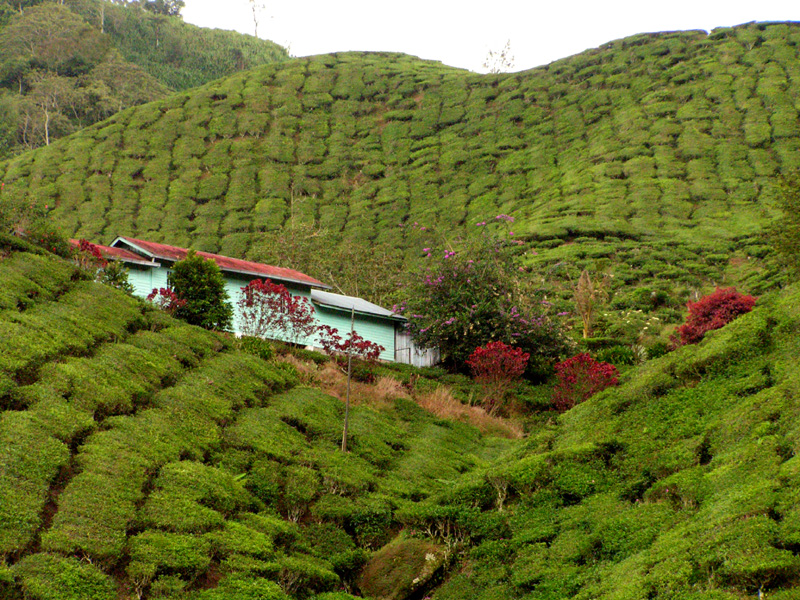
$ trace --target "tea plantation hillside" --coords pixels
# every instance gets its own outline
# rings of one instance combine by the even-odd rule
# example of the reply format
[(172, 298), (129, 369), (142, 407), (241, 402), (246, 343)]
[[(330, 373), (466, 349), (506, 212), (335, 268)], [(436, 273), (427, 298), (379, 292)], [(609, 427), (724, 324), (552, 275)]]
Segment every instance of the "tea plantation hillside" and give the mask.
[[(175, 321), (137, 300), (89, 279), (73, 265), (3, 237), (0, 247), (0, 476), (0, 598), (110, 600), (118, 598), (271, 599), (306, 598), (322, 592), (358, 589), (358, 576), (372, 549), (381, 548), (402, 527), (396, 511), (444, 489), (447, 483), (500, 455), (511, 441), (482, 437), (475, 428), (434, 418), (409, 400), (388, 401), (381, 411), (356, 405), (351, 412), (349, 454), (339, 452), (344, 404), (314, 388), (298, 386), (295, 368), (236, 351), (232, 339)], [(442, 562), (440, 546), (430, 542), (427, 547)]]
[[(698, 346), (688, 346), (627, 373), (619, 388), (611, 388), (562, 415), (556, 424), (534, 433), (522, 447), (483, 470), (472, 472), (445, 492), (412, 507), (403, 515), (411, 533), (462, 548), (461, 560), (431, 597), (436, 600), (640, 600), (648, 598), (694, 600), (795, 599), (800, 588), (800, 377), (796, 368), (800, 319), (800, 290), (795, 289), (761, 300), (753, 311), (711, 335)], [(372, 588), (387, 595), (394, 581), (390, 575)]]
[(0, 261), (0, 408), (0, 598), (32, 600), (162, 598), (189, 600), (387, 599), (480, 600), (640, 600), (646, 598), (693, 600), (793, 599), (800, 584), (800, 418), (796, 361), (800, 323), (800, 291), (793, 288), (761, 298), (755, 309), (702, 341), (627, 371), (621, 383), (532, 431), (527, 439), (518, 442), (483, 436), (469, 426), (432, 417), (407, 398), (389, 398), (380, 408), (354, 407), (349, 454), (338, 451), (343, 408), (341, 401), (299, 384), (295, 368), (237, 351), (233, 340), (176, 322), (126, 295), (89, 280), (71, 264), (4, 237)]
[(107, 242), (119, 233), (236, 256), (261, 257), (271, 234), (290, 224), (307, 224), (341, 237), (411, 249), (411, 223), (452, 233), (502, 213), (516, 216), (515, 234), (529, 250), (528, 264), (616, 264), (619, 278), (635, 281), (661, 278), (699, 287), (729, 280), (755, 291), (774, 285), (772, 273), (761, 273), (759, 260), (769, 252), (758, 237), (774, 216), (775, 177), (800, 167), (800, 128), (797, 105), (800, 94), (799, 24), (765, 23), (713, 30), (637, 35), (532, 70), (514, 74), (478, 75), (403, 55), (347, 53), (297, 59), (231, 76), (198, 89), (126, 111), (46, 148), (16, 158), (0, 166), (6, 194), (35, 198), (69, 234)]

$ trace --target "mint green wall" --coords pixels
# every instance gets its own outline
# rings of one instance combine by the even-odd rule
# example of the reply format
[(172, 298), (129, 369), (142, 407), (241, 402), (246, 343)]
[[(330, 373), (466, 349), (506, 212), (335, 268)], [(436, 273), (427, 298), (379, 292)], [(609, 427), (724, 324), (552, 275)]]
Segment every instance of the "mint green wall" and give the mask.
[(128, 279), (134, 289), (134, 295), (144, 298), (155, 288), (167, 287), (167, 269), (160, 267), (139, 267), (134, 264), (124, 264), (128, 270)]

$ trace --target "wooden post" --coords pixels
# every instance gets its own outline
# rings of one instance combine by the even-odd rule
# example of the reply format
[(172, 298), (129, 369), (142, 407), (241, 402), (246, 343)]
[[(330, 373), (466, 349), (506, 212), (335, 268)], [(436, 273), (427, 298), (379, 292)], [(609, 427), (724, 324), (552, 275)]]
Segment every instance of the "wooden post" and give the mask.
[(352, 364), (352, 349), (354, 329), (354, 305), (351, 309), (351, 319), (350, 342), (348, 348), (348, 360), (347, 383), (345, 415), (344, 422), (342, 443), (341, 448), (342, 452), (347, 452), (347, 444), (349, 417), (350, 394), (351, 386)]

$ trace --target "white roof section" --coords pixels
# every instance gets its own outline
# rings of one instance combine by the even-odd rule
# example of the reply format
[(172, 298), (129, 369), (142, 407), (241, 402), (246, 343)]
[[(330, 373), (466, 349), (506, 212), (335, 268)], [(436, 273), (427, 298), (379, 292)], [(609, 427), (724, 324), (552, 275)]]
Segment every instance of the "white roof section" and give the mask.
[(354, 309), (357, 313), (376, 316), (390, 319), (403, 321), (407, 319), (389, 310), (360, 298), (312, 289), (311, 294), (312, 302), (333, 309), (349, 312)]

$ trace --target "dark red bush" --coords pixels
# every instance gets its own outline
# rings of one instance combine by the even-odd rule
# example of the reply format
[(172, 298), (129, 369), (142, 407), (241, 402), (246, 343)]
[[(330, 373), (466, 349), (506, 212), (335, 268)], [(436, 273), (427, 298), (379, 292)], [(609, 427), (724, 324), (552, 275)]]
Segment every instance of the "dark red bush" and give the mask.
[(173, 317), (177, 310), (186, 305), (186, 300), (182, 299), (170, 288), (154, 288), (146, 299)]
[(107, 261), (98, 247), (94, 244), (84, 239), (80, 239), (75, 254), (75, 260), (82, 269), (93, 272), (100, 268), (104, 268), (107, 264)]
[(503, 406), (508, 392), (525, 371), (530, 355), (519, 348), (512, 347), (500, 341), (494, 341), (475, 349), (466, 361), (476, 380), (482, 384), (485, 394), (482, 404), (487, 411), (491, 414)]
[(617, 369), (609, 363), (597, 361), (585, 352), (558, 364), (555, 366), (558, 381), (554, 389), (553, 403), (558, 412), (563, 412), (584, 401), (600, 391), (608, 387), (618, 385)]
[(680, 345), (693, 344), (700, 342), (708, 331), (721, 328), (739, 316), (751, 311), (756, 301), (755, 297), (738, 293), (734, 288), (717, 289), (712, 293), (695, 302), (687, 303), (689, 314), (685, 324), (677, 328), (677, 332), (680, 336)]
[(318, 327), (319, 337), (319, 343), (325, 352), (333, 356), (346, 356), (352, 350), (352, 356), (365, 360), (372, 361), (377, 360), (385, 348), (378, 344), (365, 339), (356, 332), (348, 335), (347, 339), (343, 339), (336, 328), (326, 325), (322, 325)]

